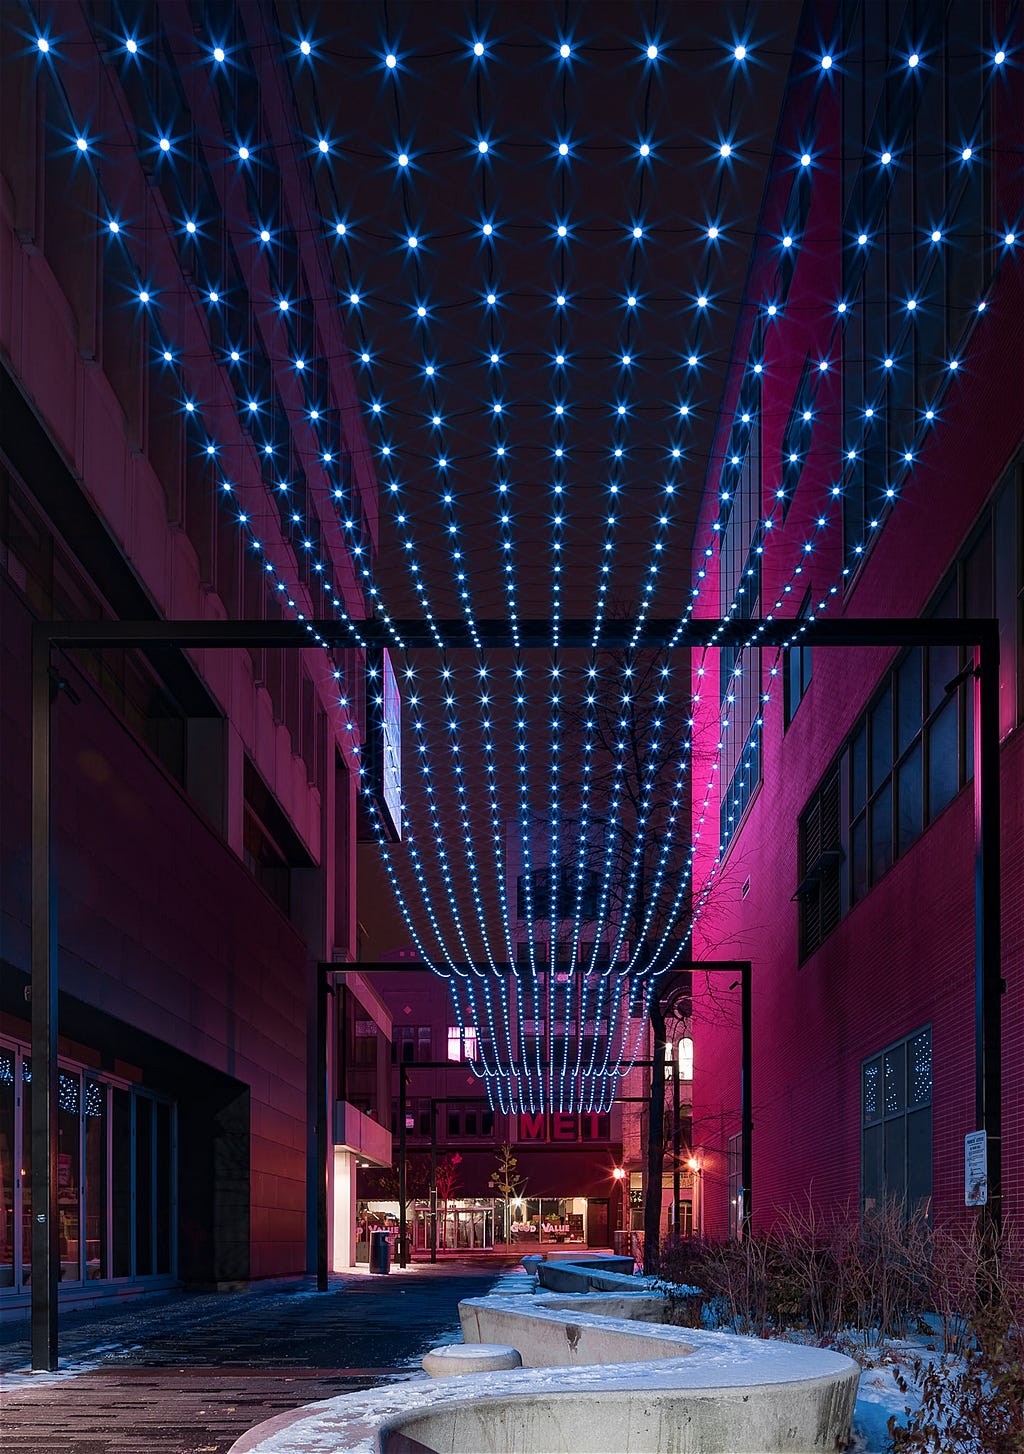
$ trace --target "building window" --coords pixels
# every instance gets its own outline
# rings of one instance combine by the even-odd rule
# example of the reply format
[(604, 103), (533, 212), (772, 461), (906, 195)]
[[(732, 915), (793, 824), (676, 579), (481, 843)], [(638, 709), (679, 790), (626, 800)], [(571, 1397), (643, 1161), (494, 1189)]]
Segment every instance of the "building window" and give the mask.
[(785, 652), (784, 704), (785, 724), (789, 725), (810, 684), (812, 673), (812, 649), (809, 644), (788, 648)]
[[(800, 820), (801, 957), (811, 953), (851, 907), (861, 900), (939, 815), (973, 776), (973, 683), (959, 679), (969, 665), (967, 649), (943, 645), (906, 650), (887, 673)], [(931, 618), (997, 618), (1000, 627), (999, 730), (1003, 737), (1020, 719), (1021, 587), (1024, 576), (1021, 486), (1024, 469), (1015, 465), (984, 511), (932, 603)]]
[(727, 1149), (727, 1160), (729, 1211), (729, 1235), (733, 1240), (739, 1237), (743, 1216), (743, 1202), (745, 1190), (742, 1184), (743, 1144), (742, 1133), (729, 1137)]
[(804, 958), (814, 952), (840, 920), (840, 873), (843, 856), (840, 843), (840, 780), (838, 771), (833, 769), (806, 807), (799, 821), (799, 861), (801, 878), (795, 895), (800, 905), (800, 956)]
[(423, 1062), (429, 1061), (431, 1057), (431, 1029), (429, 1025), (404, 1025), (393, 1027), (392, 1060), (400, 1063)]
[(455, 1062), (476, 1060), (478, 1053), (477, 1029), (472, 1026), (449, 1026), (447, 1031), (448, 1059)]
[[(810, 684), (812, 673), (812, 648), (809, 644), (790, 646), (784, 652), (784, 724), (788, 727)], [(804, 620), (809, 615), (811, 608), (810, 591), (807, 592), (798, 614)]]
[(450, 1103), (447, 1110), (447, 1133), (450, 1138), (462, 1138), (491, 1137), (493, 1133), (494, 1113), (486, 1103), (469, 1101), (464, 1103)]
[(930, 1028), (925, 1028), (863, 1063), (861, 1077), (862, 1135), (861, 1181), (862, 1212), (866, 1216), (883, 1209), (887, 1201), (904, 1207), (908, 1215), (927, 1209), (932, 1193), (932, 1053)]

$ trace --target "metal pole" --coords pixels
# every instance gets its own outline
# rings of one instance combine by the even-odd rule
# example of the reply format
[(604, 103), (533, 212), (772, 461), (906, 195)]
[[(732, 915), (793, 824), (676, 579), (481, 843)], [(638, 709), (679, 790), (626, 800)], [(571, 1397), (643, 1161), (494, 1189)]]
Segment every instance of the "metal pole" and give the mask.
[(56, 919), (57, 903), (52, 878), (51, 806), (51, 717), (50, 640), (47, 623), (34, 623), (32, 635), (31, 850), (31, 1024), (32, 1056), (31, 1103), (31, 1363), (34, 1371), (55, 1371), (58, 1366), (58, 1289), (60, 1266), (57, 1159), (58, 1153), (58, 1077), (57, 1056), (58, 1000)]
[(745, 1238), (750, 1232), (753, 1206), (752, 1199), (752, 1144), (753, 1122), (752, 1078), (752, 998), (751, 965), (747, 963), (740, 967), (742, 1044), (741, 1055), (741, 1105), (742, 1137), (741, 1141), (742, 1181), (739, 1227), (741, 1237)]
[(329, 1131), (331, 1118), (328, 1079), (327, 1028), (328, 1014), (328, 997), (331, 992), (328, 982), (329, 966), (320, 963), (317, 974), (316, 1036), (316, 1145), (317, 1187), (317, 1291), (328, 1291), (329, 1269), (328, 1246), (328, 1188), (330, 1176), (329, 1149), (331, 1142)]
[(676, 1239), (680, 1238), (680, 1211), (681, 1207), (680, 1186), (680, 1095), (678, 1053), (678, 1047), (674, 1044), (673, 1049), (674, 1060), (672, 1070), (673, 1094), (673, 1222)]
[(403, 1065), (400, 1071), (399, 1098), (399, 1166), (398, 1170), (399, 1190), (399, 1266), (405, 1268), (407, 1264), (406, 1233), (406, 1100), (407, 1074)]
[(437, 1140), (436, 1128), (437, 1100), (432, 1098), (430, 1104), (430, 1130), (431, 1134), (430, 1159), (429, 1209), (430, 1227), (430, 1261), (435, 1264), (437, 1260), (437, 1205), (436, 1162)]
[(1002, 1218), (1002, 1150), (1001, 1127), (1002, 1091), (1001, 1039), (1001, 998), (1005, 987), (1001, 976), (1000, 945), (1001, 912), (998, 681), (999, 647), (997, 627), (990, 623), (975, 651), (974, 695), (975, 924), (976, 1126), (987, 1133), (987, 1200), (981, 1210), (983, 1225), (995, 1239), (1000, 1234)]

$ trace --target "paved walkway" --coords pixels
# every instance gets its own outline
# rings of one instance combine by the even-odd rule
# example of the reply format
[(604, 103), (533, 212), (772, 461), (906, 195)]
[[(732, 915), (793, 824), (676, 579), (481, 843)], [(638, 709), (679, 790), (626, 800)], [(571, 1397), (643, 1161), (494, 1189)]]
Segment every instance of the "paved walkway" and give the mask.
[(4, 1454), (223, 1454), (242, 1432), (278, 1412), (315, 1400), (419, 1375), (419, 1358), (432, 1346), (458, 1338), (457, 1304), (460, 1298), (531, 1285), (514, 1258), (423, 1264), (379, 1278), (363, 1274), (337, 1280), (327, 1294), (317, 1294), (310, 1283), (230, 1295), (174, 1293), (117, 1310), (106, 1308), (67, 1313), (61, 1328), (62, 1369), (54, 1375), (28, 1373), (27, 1324), (0, 1325), (0, 1368), (3, 1378), (0, 1448)]

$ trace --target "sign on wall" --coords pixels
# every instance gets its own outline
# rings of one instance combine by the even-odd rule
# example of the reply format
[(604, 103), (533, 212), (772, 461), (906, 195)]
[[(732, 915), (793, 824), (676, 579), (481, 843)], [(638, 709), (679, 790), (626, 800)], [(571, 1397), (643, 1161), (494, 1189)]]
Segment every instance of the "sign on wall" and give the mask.
[(981, 1206), (987, 1204), (988, 1196), (987, 1151), (987, 1132), (982, 1130), (965, 1135), (965, 1206)]
[(518, 1117), (518, 1141), (523, 1142), (569, 1142), (597, 1140), (606, 1140), (610, 1138), (610, 1117), (606, 1114), (593, 1113), (541, 1112), (534, 1114), (523, 1112)]
[(376, 799), (389, 841), (399, 841), (402, 835), (402, 810), (401, 801), (402, 779), (402, 704), (399, 686), (387, 649), (367, 652), (366, 668), (367, 672), (368, 768), (371, 789)]

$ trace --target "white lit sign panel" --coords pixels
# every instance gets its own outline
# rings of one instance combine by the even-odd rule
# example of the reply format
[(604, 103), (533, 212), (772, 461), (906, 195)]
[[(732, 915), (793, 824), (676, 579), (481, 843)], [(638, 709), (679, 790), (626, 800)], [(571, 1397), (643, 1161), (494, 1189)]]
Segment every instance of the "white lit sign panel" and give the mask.
[(400, 839), (402, 832), (402, 816), (401, 799), (402, 777), (401, 751), (402, 745), (401, 696), (388, 651), (383, 650), (383, 698), (381, 755), (382, 796), (396, 839)]

